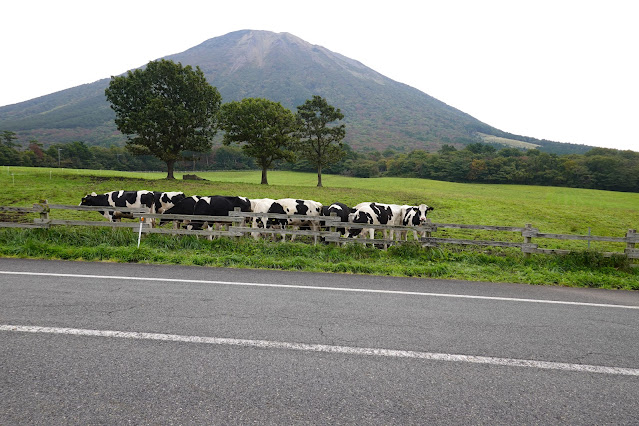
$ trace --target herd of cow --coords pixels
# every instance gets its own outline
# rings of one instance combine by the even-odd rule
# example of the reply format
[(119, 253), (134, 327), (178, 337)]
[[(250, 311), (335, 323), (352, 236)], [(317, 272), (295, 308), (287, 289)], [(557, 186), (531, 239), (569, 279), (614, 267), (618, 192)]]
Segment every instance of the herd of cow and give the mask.
[[(317, 220), (305, 220), (299, 216), (336, 216), (344, 226), (336, 229), (345, 237), (354, 238), (360, 235), (374, 239), (374, 228), (356, 227), (349, 227), (348, 223), (362, 225), (388, 225), (409, 227), (423, 225), (426, 221), (427, 212), (434, 210), (425, 204), (415, 206), (364, 202), (351, 207), (339, 202), (333, 203), (327, 206), (315, 201), (289, 198), (279, 199), (250, 199), (240, 196), (187, 196), (181, 192), (135, 191), (114, 191), (101, 194), (92, 193), (83, 197), (80, 206), (98, 206), (148, 208), (150, 213), (166, 215), (180, 215), (227, 216), (237, 208), (243, 212), (287, 215), (291, 218), (275, 218), (255, 216), (251, 219), (253, 228), (280, 228), (291, 226), (298, 229), (306, 227), (317, 231), (322, 224)], [(210, 229), (220, 226), (224, 221), (215, 223), (199, 220), (181, 222), (190, 229), (199, 230), (206, 226)], [(117, 221), (123, 218), (133, 218), (130, 213), (114, 211), (101, 212), (109, 221)], [(398, 239), (407, 239), (408, 230), (401, 230), (398, 235)], [(384, 238), (395, 238), (392, 229), (389, 236), (384, 231)], [(160, 224), (166, 223), (175, 219), (161, 219)], [(257, 231), (253, 236), (260, 236)], [(419, 235), (415, 231), (415, 239)]]

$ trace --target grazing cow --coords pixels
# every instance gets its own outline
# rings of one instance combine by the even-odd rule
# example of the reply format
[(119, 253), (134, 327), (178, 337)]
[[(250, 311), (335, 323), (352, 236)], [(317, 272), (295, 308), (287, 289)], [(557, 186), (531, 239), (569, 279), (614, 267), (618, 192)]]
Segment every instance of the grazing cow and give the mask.
[[(218, 216), (229, 216), (230, 212), (239, 207), (240, 211), (247, 212), (251, 211), (251, 203), (247, 198), (238, 196), (217, 196), (202, 197), (196, 204), (193, 213), (195, 215)], [(194, 220), (192, 223), (192, 229), (201, 229), (205, 222), (200, 220)], [(210, 223), (206, 222), (210, 231), (214, 226), (219, 229), (219, 225), (222, 223), (231, 223), (222, 221), (215, 223)]]
[[(428, 212), (434, 210), (434, 208), (426, 205), (427, 204), (421, 204), (418, 206), (404, 206), (403, 218), (402, 223), (403, 226), (423, 226), (426, 222), (426, 217)], [(419, 236), (424, 237), (427, 231), (421, 231), (418, 233), (417, 231), (413, 231), (415, 240), (419, 239)], [(408, 231), (401, 231), (400, 235), (400, 239), (407, 240)]]
[[(276, 200), (268, 198), (264, 198), (262, 199), (250, 199), (251, 207), (251, 211), (254, 213), (260, 213), (267, 214), (272, 205)], [(270, 227), (268, 221), (266, 217), (255, 216), (252, 220), (252, 228), (265, 228)], [(253, 238), (257, 239), (264, 233), (254, 232), (250, 233), (253, 237)]]
[[(289, 215), (320, 216), (322, 208), (322, 204), (312, 200), (305, 200), (287, 198), (275, 200), (270, 206), (268, 213), (284, 214)], [(314, 230), (319, 230), (319, 225), (318, 221), (311, 221), (295, 218), (297, 219), (268, 219), (270, 227), (281, 227), (283, 228), (287, 225), (291, 225), (294, 229), (298, 229), (302, 226), (307, 226)], [(291, 241), (295, 240), (295, 235), (292, 235)], [(286, 235), (281, 234), (284, 241)]]
[(162, 192), (154, 191), (154, 199), (155, 209), (156, 213), (161, 214), (178, 204), (181, 201), (186, 198), (185, 194), (182, 192)]
[[(125, 191), (121, 190), (109, 192), (102, 194), (97, 194), (94, 192), (83, 197), (80, 204), (86, 206), (100, 206), (123, 207), (138, 208), (145, 207), (149, 209), (150, 213), (155, 213), (154, 194), (150, 191)], [(103, 216), (112, 222), (121, 220), (121, 218), (133, 218), (131, 213), (115, 211), (99, 211)]]
[[(163, 211), (162, 214), (189, 215), (193, 215), (194, 213), (195, 206), (202, 196), (193, 196), (187, 197), (177, 202), (174, 206)], [(162, 219), (160, 222), (160, 226), (168, 222), (172, 221), (177, 224), (176, 220), (170, 219)], [(182, 220), (182, 225), (186, 226), (190, 221), (186, 220)]]
[[(337, 202), (327, 206), (323, 206), (321, 212), (321, 216), (330, 216), (333, 212), (339, 220), (340, 218), (340, 222), (348, 222), (349, 218), (349, 215), (353, 210), (345, 204)], [(347, 230), (343, 227), (338, 227), (336, 231), (340, 233), (340, 235), (344, 235)], [(322, 224), (323, 226), (326, 224)]]
[[(352, 210), (349, 218), (349, 222), (358, 223), (366, 223), (379, 225), (400, 226), (402, 219), (403, 206), (391, 204), (365, 202), (357, 204)], [(346, 235), (355, 237), (361, 233), (364, 237), (366, 233), (361, 231), (365, 230), (354, 229)], [(384, 239), (389, 238), (392, 240), (394, 236), (394, 231), (390, 229), (390, 234), (384, 229)], [(371, 239), (374, 238), (374, 228), (368, 228), (364, 231), (367, 231)], [(361, 214), (353, 214), (360, 210)]]
[[(355, 206), (349, 216), (349, 222), (359, 224), (383, 225), (390, 224), (390, 225), (394, 224), (394, 219), (397, 215), (393, 211), (390, 205), (366, 202), (367, 203), (361, 203)], [(374, 228), (352, 228), (347, 230), (346, 237), (351, 237), (355, 238), (361, 234), (365, 239), (367, 232), (370, 239), (374, 239)], [(384, 238), (387, 237), (386, 231), (384, 231)]]

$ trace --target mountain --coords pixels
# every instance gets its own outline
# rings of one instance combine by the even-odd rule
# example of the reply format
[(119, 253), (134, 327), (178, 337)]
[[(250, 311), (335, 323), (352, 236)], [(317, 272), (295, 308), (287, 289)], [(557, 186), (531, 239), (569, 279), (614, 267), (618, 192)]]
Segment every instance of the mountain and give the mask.
[[(436, 150), (443, 144), (463, 145), (483, 141), (490, 143), (526, 142), (554, 152), (584, 152), (590, 147), (545, 141), (510, 134), (495, 128), (408, 85), (390, 79), (354, 60), (286, 33), (275, 33), (264, 31), (242, 30), (211, 39), (184, 52), (164, 57), (184, 65), (199, 66), (210, 83), (220, 91), (224, 102), (239, 100), (248, 97), (261, 97), (280, 102), (293, 111), (314, 95), (321, 95), (332, 105), (342, 110), (347, 131), (346, 142), (357, 150), (370, 148), (383, 149), (390, 146), (400, 150), (424, 149), (431, 151)], [(83, 141), (90, 145), (122, 144), (125, 139), (117, 130), (113, 121), (114, 115), (103, 93), (110, 80), (106, 78), (90, 84), (86, 84), (13, 105), (0, 107), (0, 130), (15, 131), (22, 140), (37, 139), (46, 145), (53, 142)]]

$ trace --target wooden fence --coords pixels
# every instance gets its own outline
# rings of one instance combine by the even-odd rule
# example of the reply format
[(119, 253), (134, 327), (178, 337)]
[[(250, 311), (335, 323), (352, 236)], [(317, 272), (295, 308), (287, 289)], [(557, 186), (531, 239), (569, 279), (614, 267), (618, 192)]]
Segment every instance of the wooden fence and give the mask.
[[(216, 237), (269, 236), (284, 241), (287, 235), (293, 238), (300, 236), (310, 236), (316, 244), (320, 240), (331, 243), (340, 244), (352, 243), (369, 244), (385, 248), (391, 245), (410, 243), (418, 243), (425, 247), (437, 247), (444, 244), (517, 248), (527, 255), (535, 253), (561, 255), (570, 253), (570, 250), (541, 248), (533, 239), (577, 240), (591, 242), (605, 242), (626, 244), (624, 250), (601, 252), (603, 256), (625, 255), (629, 259), (639, 259), (639, 248), (635, 248), (639, 240), (639, 236), (634, 229), (629, 229), (624, 237), (543, 233), (530, 224), (521, 227), (434, 223), (429, 218), (423, 226), (413, 227), (343, 223), (335, 216), (324, 216), (314, 217), (294, 215), (241, 212), (237, 209), (228, 216), (209, 216), (152, 214), (145, 208), (136, 208), (77, 206), (49, 204), (45, 201), (29, 207), (0, 207), (0, 212), (14, 213), (19, 215), (32, 214), (40, 215), (31, 222), (0, 221), (0, 227), (37, 228), (48, 228), (55, 225), (74, 226), (102, 226), (131, 228), (145, 234), (151, 233), (181, 235), (196, 235), (211, 238)], [(49, 214), (51, 210), (98, 211), (116, 211), (129, 213), (139, 222), (116, 222), (52, 219)], [(520, 234), (522, 241), (507, 241), (434, 237), (433, 234), (442, 229), (473, 230), (491, 233), (502, 232)], [(247, 223), (256, 217), (263, 219), (297, 219), (319, 223), (318, 230), (254, 228)], [(345, 226), (352, 229), (371, 229), (398, 234), (403, 231), (409, 233), (418, 232), (418, 238), (409, 241), (387, 238), (343, 238), (336, 229)], [(193, 220), (228, 224), (223, 229), (203, 230), (180, 229), (177, 225), (172, 228), (153, 227), (152, 222), (160, 219), (174, 221)]]

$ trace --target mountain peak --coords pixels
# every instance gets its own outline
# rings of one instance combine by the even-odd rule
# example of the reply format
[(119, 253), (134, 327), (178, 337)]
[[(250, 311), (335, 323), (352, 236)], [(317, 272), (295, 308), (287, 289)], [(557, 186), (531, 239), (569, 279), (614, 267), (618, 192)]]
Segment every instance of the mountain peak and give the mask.
[(248, 64), (256, 66), (260, 68), (264, 67), (268, 56), (278, 49), (289, 49), (294, 46), (299, 49), (309, 50), (311, 45), (308, 43), (288, 33), (275, 33), (266, 31), (250, 30), (239, 31), (240, 36), (235, 47), (239, 53), (235, 61), (231, 67), (231, 71)]
[[(291, 34), (245, 29), (210, 39), (181, 53), (163, 58), (187, 65), (200, 66), (209, 83), (218, 88), (224, 103), (250, 97), (266, 98), (278, 102), (293, 111), (315, 95), (319, 95), (344, 113), (347, 133), (345, 141), (355, 149), (368, 148), (383, 149), (389, 146), (402, 150), (421, 149), (436, 150), (443, 144), (462, 145), (479, 141), (478, 133), (504, 137), (504, 133), (416, 89), (388, 78), (355, 60), (303, 40)], [(26, 140), (34, 138), (45, 144), (78, 140), (101, 145), (122, 144), (126, 138), (116, 131), (113, 113), (104, 95), (110, 79), (104, 79), (94, 83), (75, 87), (18, 104), (0, 108), (0, 129), (14, 131)]]

